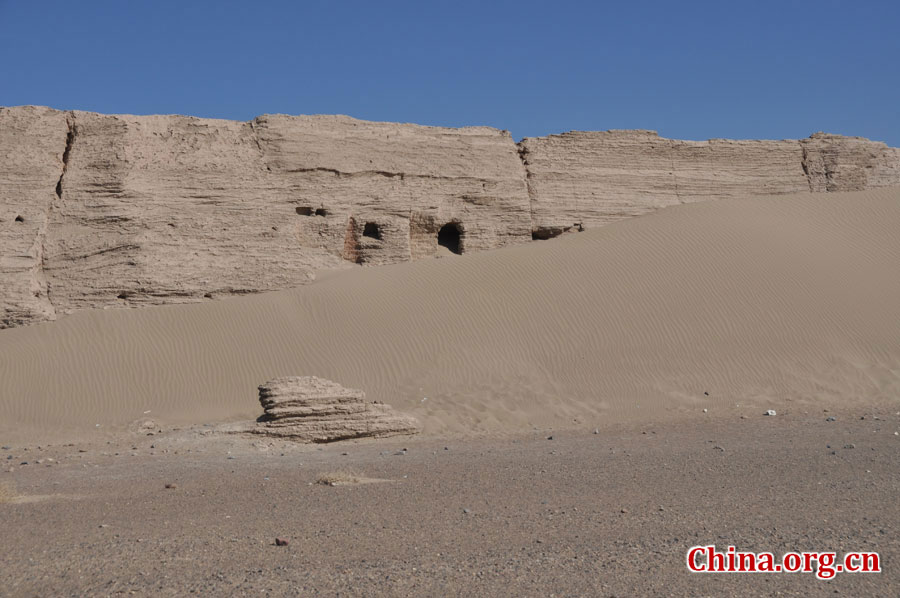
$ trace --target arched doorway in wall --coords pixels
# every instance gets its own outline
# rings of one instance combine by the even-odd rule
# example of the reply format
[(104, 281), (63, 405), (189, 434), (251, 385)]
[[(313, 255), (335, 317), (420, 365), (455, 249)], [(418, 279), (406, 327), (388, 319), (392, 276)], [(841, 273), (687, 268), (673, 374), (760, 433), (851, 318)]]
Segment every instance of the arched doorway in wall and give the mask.
[(462, 229), (459, 223), (451, 222), (441, 227), (438, 233), (438, 246), (446, 249), (455, 254), (462, 254), (462, 246), (461, 242), (462, 236)]

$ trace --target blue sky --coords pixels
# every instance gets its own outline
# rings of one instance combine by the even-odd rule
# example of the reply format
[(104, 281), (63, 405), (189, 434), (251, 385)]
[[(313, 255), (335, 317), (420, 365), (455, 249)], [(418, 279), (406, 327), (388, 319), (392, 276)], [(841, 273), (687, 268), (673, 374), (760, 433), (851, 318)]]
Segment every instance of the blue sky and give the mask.
[(112, 113), (173, 113), (246, 120), (263, 113), (339, 113), (365, 119), (452, 126), (487, 125), (509, 130), (517, 139), (576, 129), (650, 128), (672, 138), (798, 138), (819, 130), (870, 137), (900, 147), (900, 2), (858, 0), (706, 2), (513, 2), (269, 1), (130, 0), (69, 2), (0, 0), (0, 105), (35, 104)]

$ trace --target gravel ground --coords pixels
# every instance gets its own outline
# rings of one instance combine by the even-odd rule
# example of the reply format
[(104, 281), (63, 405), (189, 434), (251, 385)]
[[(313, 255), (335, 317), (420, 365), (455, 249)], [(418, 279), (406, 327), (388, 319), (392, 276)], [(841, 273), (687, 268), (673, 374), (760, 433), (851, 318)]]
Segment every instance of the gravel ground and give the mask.
[[(5, 596), (317, 596), (900, 596), (900, 499), (900, 417), (897, 404), (882, 409), (726, 417), (699, 414), (695, 420), (586, 430), (546, 430), (498, 439), (403, 439), (300, 447), (197, 430), (166, 433), (103, 444), (2, 448), (0, 468), (0, 595)], [(685, 554), (690, 545), (707, 544), (780, 554), (788, 550), (879, 551), (882, 574), (839, 574), (831, 581), (818, 581), (814, 574), (695, 574), (685, 568)], [(354, 474), (362, 483), (332, 486), (315, 483), (323, 474)], [(288, 539), (288, 546), (276, 546), (275, 537)]]

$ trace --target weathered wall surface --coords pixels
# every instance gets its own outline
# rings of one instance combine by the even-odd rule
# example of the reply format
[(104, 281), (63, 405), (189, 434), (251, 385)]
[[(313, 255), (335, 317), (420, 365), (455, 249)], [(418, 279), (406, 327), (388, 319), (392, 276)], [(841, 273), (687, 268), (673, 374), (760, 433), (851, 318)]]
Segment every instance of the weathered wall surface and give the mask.
[(874, 142), (864, 138), (816, 133), (809, 138), (800, 141), (803, 152), (803, 165), (809, 179), (810, 190), (815, 192), (828, 191), (848, 191), (896, 185), (900, 184), (900, 149), (889, 147), (879, 142)]
[(54, 318), (55, 310), (48, 297), (48, 286), (44, 269), (45, 239), (50, 208), (56, 198), (57, 186), (63, 170), (63, 157), (68, 129), (67, 114), (45, 108), (23, 107), (19, 108), (0, 108), (0, 328)]
[(519, 143), (522, 159), (526, 165), (535, 237), (548, 238), (567, 231), (598, 226), (676, 204), (738, 196), (782, 194), (803, 191), (849, 191), (900, 184), (900, 150), (862, 138), (818, 133), (805, 140), (730, 140), (686, 141), (661, 138), (653, 131), (615, 130), (602, 132), (573, 132), (540, 138), (526, 138)]
[(527, 169), (535, 230), (542, 236), (552, 236), (569, 227), (595, 227), (620, 219), (643, 214), (664, 207), (690, 201), (700, 201), (738, 195), (788, 193), (808, 189), (808, 182), (801, 165), (802, 151), (797, 141), (747, 141), (713, 140), (702, 142), (663, 139), (652, 131), (608, 131), (604, 132), (575, 132), (541, 138), (526, 138), (520, 144)]
[[(524, 180), (525, 172), (510, 134), (482, 126), (457, 129), (365, 122), (341, 116), (261, 116), (253, 122), (266, 168), (271, 174), (268, 181), (310, 216), (296, 220), (301, 245), (321, 248), (357, 263), (380, 264), (432, 256), (438, 251), (437, 232), (447, 222), (460, 224), (462, 251), (472, 251), (498, 247), (531, 238), (530, 208)], [(377, 226), (381, 239), (363, 235), (367, 221)], [(316, 210), (324, 210), (325, 216), (316, 216)]]
[(530, 239), (530, 210), (522, 165), (510, 135), (490, 128), (451, 129), (359, 121), (347, 117), (321, 116), (302, 117), (266, 116), (247, 123), (176, 116), (117, 116), (14, 107), (0, 112), (0, 189), (2, 205), (0, 328), (48, 319), (81, 308), (196, 301), (209, 297), (290, 287), (310, 281), (316, 269), (344, 267), (351, 263), (380, 264), (431, 256), (438, 252), (437, 231), (448, 222), (459, 228), (461, 251), (478, 250)]
[(900, 150), (863, 139), (820, 134), (798, 141), (680, 141), (661, 138), (652, 131), (576, 132), (514, 142), (508, 133), (483, 126), (457, 129), (361, 121), (341, 116), (262, 116), (248, 123), (177, 116), (124, 116), (21, 107), (0, 109), (0, 328), (47, 320), (80, 308), (196, 301), (216, 296), (292, 287), (312, 279), (316, 269), (396, 262), (433, 256), (452, 250), (468, 253), (601, 225), (677, 203), (743, 195), (861, 189), (900, 184)]
[(45, 270), (54, 304), (59, 311), (106, 305), (183, 301), (221, 292), (239, 292), (278, 288), (305, 281), (316, 257), (298, 249), (288, 230), (280, 230), (290, 209), (287, 198), (274, 195), (265, 185), (265, 170), (249, 124), (178, 117), (118, 117), (76, 112), (71, 117), (73, 136), (60, 196), (52, 208), (45, 244)]

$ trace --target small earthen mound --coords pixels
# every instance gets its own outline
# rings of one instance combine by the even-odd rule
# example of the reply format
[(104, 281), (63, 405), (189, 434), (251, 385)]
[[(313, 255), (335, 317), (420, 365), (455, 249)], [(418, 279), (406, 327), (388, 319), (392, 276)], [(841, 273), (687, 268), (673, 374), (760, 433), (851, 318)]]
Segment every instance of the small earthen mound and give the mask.
[(366, 402), (364, 391), (346, 388), (332, 381), (312, 376), (276, 378), (259, 387), (259, 400), (265, 412), (252, 432), (304, 441), (322, 443), (354, 438), (371, 437), (381, 437), (417, 433), (419, 429), (418, 423), (413, 417), (397, 413), (389, 405)]

